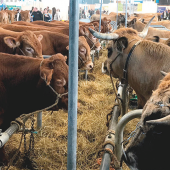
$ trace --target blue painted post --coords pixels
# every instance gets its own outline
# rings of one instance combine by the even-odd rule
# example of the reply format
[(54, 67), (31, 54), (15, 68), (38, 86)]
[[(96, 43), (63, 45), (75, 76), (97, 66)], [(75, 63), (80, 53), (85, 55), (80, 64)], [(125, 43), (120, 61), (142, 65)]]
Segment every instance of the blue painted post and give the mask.
[(104, 0), (101, 0), (100, 11), (100, 15), (99, 28), (99, 33), (101, 30), (101, 19), (102, 7), (102, 1)]
[(117, 1), (117, 11), (116, 24), (116, 29), (117, 31), (118, 22), (117, 24), (118, 18), (118, 0)]
[(127, 0), (126, 1), (126, 5), (125, 18), (125, 27), (127, 27)]
[(79, 5), (78, 0), (70, 0), (69, 11), (69, 59), (69, 77), (68, 96), (68, 131), (67, 158), (67, 170), (76, 170), (76, 157), (77, 137), (77, 107), (78, 87), (78, 46), (79, 26)]

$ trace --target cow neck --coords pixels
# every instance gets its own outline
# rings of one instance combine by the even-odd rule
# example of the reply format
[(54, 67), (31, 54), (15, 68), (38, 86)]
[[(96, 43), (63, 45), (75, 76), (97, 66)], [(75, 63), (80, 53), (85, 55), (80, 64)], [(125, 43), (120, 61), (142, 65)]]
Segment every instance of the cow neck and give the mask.
[(136, 47), (140, 44), (141, 40), (139, 41), (137, 41), (132, 47), (127, 57), (123, 71), (123, 75), (122, 82), (129, 84), (128, 83), (128, 67), (130, 58), (132, 54)]

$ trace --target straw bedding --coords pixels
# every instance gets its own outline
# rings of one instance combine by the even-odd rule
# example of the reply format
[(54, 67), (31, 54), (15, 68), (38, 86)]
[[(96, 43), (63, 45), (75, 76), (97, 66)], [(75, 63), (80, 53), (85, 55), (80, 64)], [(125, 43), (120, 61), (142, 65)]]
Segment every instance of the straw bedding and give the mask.
[[(80, 103), (80, 107), (78, 109), (77, 132), (77, 170), (88, 170), (99, 169), (99, 166), (96, 161), (96, 157), (99, 150), (102, 149), (102, 145), (104, 141), (107, 129), (106, 124), (106, 116), (111, 110), (113, 106), (115, 97), (109, 76), (101, 73), (101, 63), (105, 61), (108, 52), (104, 49), (98, 61), (96, 58), (93, 71), (88, 73), (88, 81), (83, 80), (84, 75), (82, 72), (79, 76), (78, 91), (78, 102)], [(67, 170), (67, 129), (68, 115), (67, 111), (61, 110), (52, 113), (47, 111), (43, 113), (43, 127), (38, 132), (38, 134), (35, 134), (35, 156), (34, 160), (37, 165), (37, 169), (42, 170)], [(5, 146), (6, 150), (8, 156), (12, 157), (19, 145), (21, 134), (15, 134)], [(27, 169), (23, 167), (24, 145), (22, 141), (22, 145), (18, 157), (18, 161), (14, 161), (14, 166), (9, 167), (12, 170), (16, 170)], [(125, 135), (134, 130), (138, 120), (129, 123), (125, 131)], [(29, 133), (27, 136), (27, 148), (29, 144)], [(128, 170), (128, 168), (124, 165), (123, 169)], [(30, 122), (28, 122), (28, 127), (30, 127)]]

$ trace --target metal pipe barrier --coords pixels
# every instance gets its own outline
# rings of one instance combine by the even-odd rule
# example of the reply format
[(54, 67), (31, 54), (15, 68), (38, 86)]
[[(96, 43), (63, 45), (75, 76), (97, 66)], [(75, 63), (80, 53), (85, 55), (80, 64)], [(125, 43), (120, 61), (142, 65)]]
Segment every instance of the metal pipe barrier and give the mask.
[(39, 130), (42, 126), (42, 112), (39, 112), (37, 115), (37, 130)]
[[(119, 108), (118, 103), (118, 101), (116, 101), (116, 105), (114, 107), (112, 112), (112, 116), (109, 124), (109, 129), (106, 136), (104, 144), (104, 149), (112, 149), (110, 150), (114, 151), (115, 135), (116, 128), (118, 121), (118, 117), (120, 116), (122, 108)], [(101, 164), (100, 169), (101, 170), (108, 170), (110, 169), (111, 157), (110, 153), (106, 152), (103, 155)], [(124, 84), (121, 85), (121, 82), (119, 85), (117, 94), (120, 100), (119, 104), (120, 103), (121, 105), (121, 100), (123, 104), (124, 101), (122, 97), (124, 96), (123, 93), (127, 94), (125, 93), (126, 91), (126, 87), (128, 87)], [(121, 169), (122, 168), (118, 169), (121, 170)]]
[(123, 135), (123, 131), (126, 124), (130, 121), (135, 118), (140, 118), (142, 113), (142, 109), (136, 109), (138, 110), (131, 111), (126, 114), (121, 118), (116, 127), (115, 136), (115, 150), (116, 156), (119, 162), (121, 160), (122, 152), (122, 147)]
[(0, 147), (1, 149), (4, 145), (14, 133), (18, 131), (20, 127), (19, 126), (19, 125), (15, 123), (13, 124), (4, 132), (0, 133)]
[(77, 109), (78, 89), (78, 50), (79, 24), (79, 1), (77, 0), (70, 0), (69, 9), (69, 22), (70, 20), (69, 24), (69, 62), (69, 77), (68, 96), (68, 133), (67, 152), (67, 170), (76, 170), (76, 158), (77, 138)]
[(128, 91), (127, 90), (128, 84), (122, 84), (120, 83), (119, 85), (118, 92), (117, 96), (120, 98), (122, 106), (121, 110), (121, 114), (122, 116), (126, 114), (128, 110)]

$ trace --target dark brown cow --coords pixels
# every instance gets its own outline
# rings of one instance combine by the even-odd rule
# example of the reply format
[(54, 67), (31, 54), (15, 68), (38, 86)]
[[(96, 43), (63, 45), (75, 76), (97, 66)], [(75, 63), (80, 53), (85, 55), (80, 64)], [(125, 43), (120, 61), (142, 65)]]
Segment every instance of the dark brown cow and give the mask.
[(44, 37), (40, 34), (37, 34), (37, 37), (33, 32), (29, 31), (25, 31), (20, 33), (16, 33), (11, 31), (5, 30), (0, 29), (1, 33), (0, 34), (0, 52), (12, 54), (15, 54), (29, 56), (33, 57), (42, 58), (42, 48), (41, 41), (43, 38)]
[(145, 105), (143, 109), (142, 115), (135, 134), (131, 141), (126, 149), (125, 154), (121, 159), (124, 160), (131, 170), (166, 170), (169, 166), (169, 156), (167, 155), (170, 151), (170, 139), (169, 135), (170, 131), (170, 73), (168, 73), (164, 79), (160, 83), (158, 87), (152, 94), (152, 95)]
[[(43, 26), (39, 27), (25, 26), (21, 25), (9, 24), (5, 24), (0, 26), (2, 27), (2, 28), (13, 31), (20, 32), (27, 30), (34, 31), (39, 31), (46, 30), (46, 31), (62, 33), (62, 34), (69, 35), (69, 27), (66, 27), (59, 29), (60, 28), (48, 27)], [(79, 29), (79, 36), (84, 36), (86, 38), (87, 42), (91, 48), (95, 49), (96, 50), (100, 50), (101, 46), (97, 38), (96, 38), (90, 33), (88, 29), (89, 27), (94, 28), (93, 26), (80, 26)]]
[[(59, 101), (58, 105), (51, 110), (57, 110), (60, 108), (68, 108), (68, 94), (67, 96), (68, 88), (68, 65), (65, 63), (66, 59), (62, 54), (57, 54), (48, 59), (40, 59), (15, 55), (0, 53), (0, 114), (0, 128), (4, 131), (10, 126), (10, 122), (24, 113), (25, 114), (38, 110), (45, 108), (55, 103), (57, 96), (48, 85), (50, 85), (58, 94), (62, 94), (66, 93)], [(3, 154), (3, 149), (0, 150), (0, 163), (6, 163), (7, 161), (6, 157)]]

